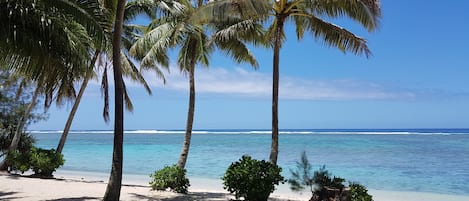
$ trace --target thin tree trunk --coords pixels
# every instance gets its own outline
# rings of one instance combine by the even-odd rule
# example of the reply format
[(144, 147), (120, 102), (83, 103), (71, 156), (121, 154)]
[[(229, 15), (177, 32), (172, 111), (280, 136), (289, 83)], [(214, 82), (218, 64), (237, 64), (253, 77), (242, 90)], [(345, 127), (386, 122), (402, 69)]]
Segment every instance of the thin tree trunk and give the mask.
[(279, 64), (281, 44), (281, 39), (283, 32), (284, 18), (280, 17), (278, 19), (278, 24), (277, 29), (275, 33), (274, 49), (273, 66), (273, 71), (272, 106), (272, 139), (270, 157), (270, 162), (273, 164), (277, 164), (278, 155), (279, 151), (278, 144), (279, 144), (278, 139), (279, 135), (278, 120), (278, 105), (279, 83)]
[(112, 167), (109, 180), (103, 200), (106, 201), (119, 201), (122, 182), (123, 151), (123, 144), (124, 116), (123, 112), (124, 108), (123, 101), (123, 85), (121, 63), (120, 55), (121, 51), (121, 37), (124, 13), (125, 0), (118, 0), (116, 14), (113, 37), (112, 43), (113, 49), (113, 66), (114, 72), (115, 94), (115, 109), (114, 132), (114, 141), (113, 150)]
[(186, 127), (186, 131), (182, 149), (180, 157), (177, 166), (181, 168), (185, 168), (189, 152), (191, 138), (192, 132), (194, 115), (195, 111), (195, 61), (195, 57), (191, 63), (191, 66), (189, 70), (190, 93), (189, 100), (188, 114), (187, 118)]
[[(40, 86), (38, 83), (31, 99), (31, 101), (27, 107), (23, 115), (19, 121), (13, 138), (8, 150), (8, 152), (11, 152), (16, 150), (18, 146), (22, 134), (27, 121), (29, 117), (31, 112), (35, 105), (38, 97), (40, 93)], [(0, 166), (0, 170), (4, 170), (3, 171), (7, 170), (8, 166), (6, 163), (6, 158), (1, 162)]]
[[(87, 86), (90, 76), (91, 75), (87, 74), (83, 81), (78, 94), (73, 105), (69, 115), (62, 134), (58, 145), (56, 151), (61, 154), (64, 146), (69, 132), (75, 115), (79, 105), (82, 97)], [(90, 68), (92, 69), (101, 51), (97, 50), (96, 50), (94, 55), (91, 61)]]

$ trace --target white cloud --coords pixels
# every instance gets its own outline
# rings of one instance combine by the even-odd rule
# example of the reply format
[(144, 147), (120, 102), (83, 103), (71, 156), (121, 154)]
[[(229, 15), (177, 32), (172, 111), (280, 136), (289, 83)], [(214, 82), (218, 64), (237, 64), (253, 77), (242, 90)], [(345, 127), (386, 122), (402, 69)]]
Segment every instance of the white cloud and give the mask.
[[(285, 76), (280, 75), (280, 90), (279, 95), (281, 99), (300, 100), (375, 100), (414, 99), (416, 95), (412, 92), (397, 90), (374, 83), (350, 79), (332, 80), (314, 80)], [(221, 94), (231, 96), (266, 97), (270, 98), (272, 89), (272, 75), (268, 73), (263, 73), (252, 70), (247, 70), (240, 68), (227, 69), (223, 68), (212, 68), (210, 69), (200, 68), (196, 70), (196, 92), (199, 94)], [(178, 91), (188, 91), (188, 78), (177, 68), (172, 66), (170, 74), (166, 75), (167, 82), (165, 85), (159, 80), (149, 73), (147, 81), (154, 87)]]

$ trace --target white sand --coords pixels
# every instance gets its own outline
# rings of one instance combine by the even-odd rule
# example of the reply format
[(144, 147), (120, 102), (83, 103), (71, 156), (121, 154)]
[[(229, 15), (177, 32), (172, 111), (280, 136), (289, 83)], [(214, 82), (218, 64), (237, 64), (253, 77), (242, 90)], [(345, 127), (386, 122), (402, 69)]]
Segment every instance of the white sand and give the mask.
[[(34, 201), (39, 200), (66, 201), (101, 200), (106, 188), (107, 178), (102, 174), (97, 174), (78, 172), (59, 171), (55, 174), (57, 179), (41, 179), (10, 175), (6, 173), (0, 173), (0, 200)], [(151, 191), (147, 182), (150, 178), (143, 176), (129, 176), (125, 175), (123, 181), (124, 184), (121, 191), (121, 200), (146, 200), (179, 201), (224, 201), (235, 198), (225, 192), (221, 186), (221, 181), (207, 179), (191, 178), (191, 185), (188, 196), (169, 192), (155, 191)], [(469, 196), (462, 196), (415, 192), (381, 191), (383, 190), (369, 190), (375, 201), (469, 201)], [(281, 200), (309, 200), (309, 193), (298, 194), (290, 191), (286, 185), (282, 185), (276, 192), (271, 195), (272, 200), (280, 201)]]

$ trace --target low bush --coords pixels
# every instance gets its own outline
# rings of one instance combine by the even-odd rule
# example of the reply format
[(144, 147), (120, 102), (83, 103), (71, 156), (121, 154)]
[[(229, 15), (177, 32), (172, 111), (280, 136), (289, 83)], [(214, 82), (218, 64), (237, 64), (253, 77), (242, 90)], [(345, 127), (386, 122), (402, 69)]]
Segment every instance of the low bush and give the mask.
[(35, 175), (43, 177), (52, 177), (52, 173), (58, 168), (64, 164), (64, 161), (63, 156), (61, 153), (57, 153), (54, 149), (49, 150), (38, 148), (32, 148), (31, 151), (30, 160), (31, 164), (31, 168), (35, 173)]
[(342, 201), (373, 201), (372, 196), (367, 193), (366, 187), (357, 183), (350, 183), (348, 187), (344, 186), (345, 179), (338, 177), (332, 176), (330, 172), (323, 166), (318, 170), (313, 172), (311, 167), (312, 167), (308, 160), (305, 152), (302, 152), (301, 161), (297, 162), (296, 170), (291, 170), (292, 177), (288, 180), (291, 190), (296, 191), (301, 191), (307, 187), (308, 187), (312, 194), (310, 201), (321, 201), (325, 200)]
[(7, 154), (6, 163), (8, 164), (9, 170), (10, 171), (19, 172), (23, 173), (29, 170), (31, 166), (30, 160), (30, 156), (31, 154), (29, 151), (25, 152), (21, 152), (17, 150), (10, 152)]
[[(8, 150), (16, 130), (13, 130), (16, 128), (9, 128), (11, 127), (6, 128), (2, 128), (3, 124), (2, 126), (0, 122), (0, 149), (1, 155), (6, 154)], [(20, 139), (18, 145), (17, 150), (21, 152), (26, 152), (30, 150), (33, 147), (36, 140), (33, 136), (27, 133), (23, 132), (20, 137)]]
[(33, 170), (36, 176), (43, 177), (52, 177), (52, 173), (58, 168), (64, 164), (63, 154), (57, 153), (54, 149), (48, 150), (34, 147), (29, 150), (31, 151), (23, 152), (15, 151), (8, 154), (7, 161), (9, 165), (9, 169), (12, 171), (19, 171), (23, 173), (31, 168)]
[(240, 160), (231, 164), (228, 168), (223, 178), (224, 189), (228, 190), (230, 193), (234, 193), (236, 198), (238, 199), (242, 197), (247, 201), (266, 201), (271, 193), (275, 190), (275, 186), (284, 181), (284, 179), (280, 174), (282, 169), (278, 166), (264, 160), (259, 161), (251, 158), (250, 156), (244, 155)]
[(156, 171), (152, 174), (149, 176), (153, 179), (150, 183), (150, 184), (153, 190), (165, 190), (169, 189), (170, 190), (178, 193), (182, 193), (186, 194), (188, 192), (187, 190), (190, 185), (188, 178), (186, 176), (186, 170), (175, 165), (171, 166), (165, 166), (163, 169)]
[(349, 187), (350, 187), (351, 200), (354, 201), (373, 201), (372, 197), (369, 193), (368, 195), (368, 191), (365, 186), (362, 185), (357, 183), (350, 183)]

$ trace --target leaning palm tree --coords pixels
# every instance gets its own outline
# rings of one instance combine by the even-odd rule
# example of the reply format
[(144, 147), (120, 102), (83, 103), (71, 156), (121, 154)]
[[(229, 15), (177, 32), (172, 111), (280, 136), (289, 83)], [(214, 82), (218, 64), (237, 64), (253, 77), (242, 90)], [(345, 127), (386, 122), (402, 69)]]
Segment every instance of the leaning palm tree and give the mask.
[[(214, 13), (218, 14), (217, 18), (221, 19), (228, 13), (235, 13), (240, 16), (244, 16), (244, 9), (239, 9), (235, 10), (229, 9), (229, 5), (247, 5), (246, 8), (252, 8), (251, 10), (258, 11), (248, 17), (264, 20), (266, 20), (266, 15), (271, 16), (270, 23), (266, 36), (273, 50), (273, 72), (272, 103), (272, 140), (270, 156), (269, 158), (271, 163), (276, 164), (278, 156), (278, 107), (280, 50), (285, 38), (284, 27), (285, 23), (292, 22), (295, 26), (298, 40), (302, 39), (305, 33), (310, 33), (314, 37), (322, 39), (326, 45), (339, 48), (342, 52), (352, 52), (353, 54), (369, 56), (371, 53), (366, 43), (366, 40), (339, 26), (326, 21), (325, 19), (333, 19), (345, 16), (359, 23), (369, 31), (375, 30), (378, 26), (381, 15), (380, 0), (276, 0), (271, 3), (271, 9), (265, 11), (265, 5), (269, 3), (269, 0), (214, 0), (210, 9)], [(213, 20), (217, 21), (219, 19), (206, 17), (206, 20)]]
[[(39, 93), (43, 93), (45, 97), (45, 104), (47, 108), (55, 98), (59, 104), (65, 99), (74, 97), (73, 81), (83, 75), (86, 70), (89, 59), (89, 50), (94, 47), (99, 47), (104, 42), (104, 28), (108, 22), (101, 20), (102, 15), (95, 12), (99, 9), (97, 1), (82, 1), (66, 0), (50, 1), (46, 0), (38, 1), (29, 0), (17, 1), (0, 0), (0, 26), (5, 28), (0, 29), (0, 64), (12, 71), (16, 75), (37, 83), (36, 89), (33, 95), (33, 100), (28, 108), (32, 108)], [(14, 139), (19, 139), (19, 134), (23, 131), (24, 121), (29, 115), (30, 109), (25, 112), (24, 117), (20, 120)], [(18, 140), (13, 140), (10, 146), (10, 152), (16, 148)]]
[[(126, 3), (123, 28), (122, 41), (121, 64), (123, 76), (139, 83), (143, 85), (149, 95), (153, 93), (144, 78), (141, 71), (133, 64), (132, 60), (127, 53), (129, 48), (144, 30), (145, 26), (133, 24), (130, 22), (140, 13), (146, 14), (149, 18), (154, 18), (155, 9), (159, 6), (154, 1), (142, 0), (134, 0)], [(108, 48), (101, 52), (101, 50), (97, 49), (92, 57), (90, 70), (84, 78), (68, 117), (56, 150), (61, 153), (65, 144), (74, 118), (82, 97), (89, 81), (91, 79), (102, 70), (102, 78), (101, 85), (104, 96), (104, 102), (103, 117), (106, 122), (109, 122), (108, 79), (109, 60), (107, 58), (112, 58), (111, 44), (107, 42)], [(133, 108), (133, 103), (128, 95), (124, 82), (124, 97), (126, 109), (132, 112)], [(148, 70), (154, 70), (157, 76), (164, 80), (164, 76), (160, 68), (156, 66)], [(94, 69), (96, 73), (93, 72), (93, 68), (98, 63), (98, 67)], [(165, 68), (167, 65), (163, 65)]]
[[(153, 21), (150, 26), (151, 30), (136, 42), (130, 53), (142, 58), (142, 66), (149, 65), (153, 65), (155, 59), (164, 58), (168, 48), (179, 47), (178, 62), (181, 71), (189, 77), (189, 102), (185, 133), (182, 149), (177, 165), (179, 168), (185, 168), (189, 151), (195, 112), (195, 69), (196, 65), (201, 64), (205, 66), (209, 66), (209, 57), (216, 47), (224, 51), (231, 56), (238, 62), (248, 62), (256, 68), (258, 64), (254, 57), (247, 48), (241, 39), (248, 41), (256, 41), (262, 34), (262, 26), (256, 24), (251, 20), (242, 20), (234, 16), (229, 18), (222, 23), (214, 24), (206, 24), (201, 21), (195, 21), (199, 8), (203, 7), (203, 1), (199, 0), (194, 3), (188, 0), (180, 0), (179, 3), (183, 5), (183, 9), (170, 12), (163, 16)], [(212, 38), (207, 34), (209, 29), (215, 32)]]

